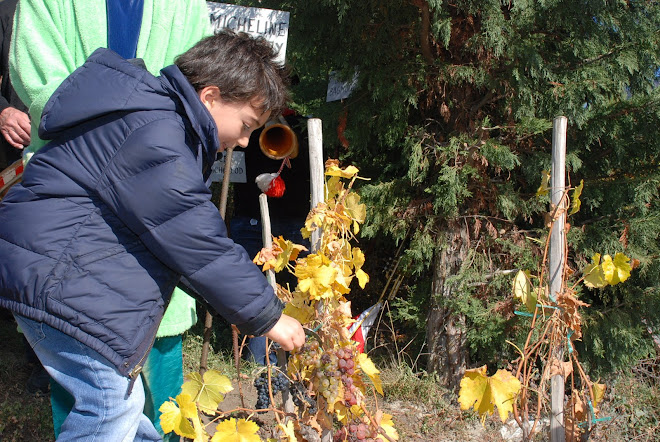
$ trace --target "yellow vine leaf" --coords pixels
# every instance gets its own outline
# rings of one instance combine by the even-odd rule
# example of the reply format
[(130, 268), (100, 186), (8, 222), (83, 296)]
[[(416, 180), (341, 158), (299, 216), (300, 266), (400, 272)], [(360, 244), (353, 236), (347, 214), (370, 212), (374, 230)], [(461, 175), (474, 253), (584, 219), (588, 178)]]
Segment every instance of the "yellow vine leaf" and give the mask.
[(336, 198), (343, 188), (343, 184), (339, 176), (331, 176), (326, 182), (326, 200), (330, 200)]
[(587, 266), (584, 271), (584, 284), (591, 288), (601, 288), (610, 285), (614, 285), (623, 282), (629, 278), (631, 273), (632, 268), (629, 262), (631, 259), (622, 253), (616, 253), (614, 259), (609, 255), (603, 255), (601, 264), (601, 254), (595, 253), (592, 259), (592, 263)]
[(310, 299), (317, 300), (323, 298), (332, 297), (333, 293), (331, 286), (337, 279), (338, 275), (338, 270), (330, 265), (329, 261), (321, 255), (313, 254), (299, 261), (295, 269), (295, 274), (298, 279), (298, 286), (299, 290), (309, 294)]
[(350, 165), (343, 169), (336, 165), (331, 166), (326, 168), (325, 175), (330, 176), (337, 176), (343, 178), (351, 178), (356, 175), (360, 171), (357, 167)]
[(602, 267), (600, 265), (601, 254), (597, 253), (592, 256), (592, 263), (587, 266), (583, 271), (584, 275), (584, 283), (587, 287), (594, 288), (600, 288), (604, 287), (608, 284), (605, 278)]
[(355, 270), (355, 276), (357, 277), (358, 283), (361, 288), (364, 288), (369, 281), (369, 275), (361, 269), (365, 261), (365, 256), (361, 249), (355, 247), (352, 251), (352, 258), (351, 263)]
[(610, 285), (614, 285), (623, 282), (630, 277), (631, 267), (629, 263), (630, 259), (625, 255), (617, 252), (613, 260), (608, 254), (603, 257), (603, 261), (601, 265), (606, 279)]
[(382, 388), (382, 382), (379, 375), (380, 371), (376, 367), (369, 357), (365, 353), (361, 353), (357, 356), (356, 361), (360, 368), (371, 380), (376, 390), (382, 395), (384, 394)]
[(289, 261), (295, 261), (301, 251), (307, 250), (304, 246), (296, 244), (280, 236), (276, 238), (274, 236), (272, 246), (269, 248), (263, 248), (252, 261), (256, 264), (263, 266), (263, 272), (272, 269), (276, 272), (279, 272), (284, 269)]
[[(389, 438), (393, 440), (398, 440), (399, 436), (397, 431), (394, 426), (393, 420), (391, 415), (383, 413), (381, 418), (379, 424)], [(377, 438), (378, 440), (387, 441), (387, 439), (380, 433)]]
[(315, 209), (312, 209), (306, 218), (304, 226), (301, 230), (302, 237), (306, 239), (310, 237), (312, 232), (316, 230), (317, 228), (321, 228), (324, 224), (326, 216), (324, 210), (327, 206), (323, 203), (319, 203)]
[(369, 275), (365, 272), (360, 269), (356, 271), (356, 276), (358, 280), (358, 283), (361, 288), (364, 288), (369, 281)]
[(350, 417), (359, 417), (364, 413), (362, 409), (359, 405), (354, 405), (349, 408), (344, 404), (340, 402), (340, 403), (335, 404), (335, 414), (339, 422), (346, 424)]
[(606, 390), (606, 386), (605, 384), (593, 383), (592, 386), (592, 390), (594, 398), (594, 400), (593, 407), (596, 408), (603, 398)]
[(317, 311), (308, 303), (309, 299), (306, 294), (299, 291), (294, 291), (292, 298), (285, 306), (283, 313), (296, 319), (302, 324), (306, 324), (314, 318)]
[(487, 414), (493, 414), (495, 404), (498, 408), (499, 415), (503, 423), (505, 422), (509, 413), (513, 411), (513, 403), (521, 387), (520, 381), (509, 372), (505, 370), (500, 369), (491, 378), (486, 375), (487, 366), (485, 365), (479, 368), (467, 370), (460, 384), (459, 402), (462, 410), (466, 410), (472, 407), (483, 417)]
[(274, 238), (273, 243), (278, 245), (282, 251), (279, 255), (275, 263), (274, 270), (275, 272), (279, 272), (287, 265), (288, 261), (295, 261), (301, 251), (305, 251), (308, 249), (303, 246), (296, 244), (288, 240), (286, 240), (281, 236), (277, 238)]
[(221, 422), (216, 426), (216, 430), (210, 442), (260, 442), (261, 438), (256, 434), (260, 427), (255, 422), (242, 419), (231, 418)]
[(339, 269), (336, 274), (336, 278), (331, 287), (339, 293), (343, 295), (351, 292), (349, 287), (353, 277), (350, 274), (348, 275), (343, 274)]
[(365, 262), (365, 258), (364, 254), (360, 248), (355, 247), (351, 251), (351, 263), (352, 265), (356, 270), (361, 269)]
[(536, 290), (532, 290), (531, 281), (526, 271), (519, 270), (514, 279), (513, 290), (514, 297), (520, 299), (522, 303), (524, 303), (529, 312), (534, 312), (537, 304), (537, 294)]
[(353, 225), (354, 229), (354, 234), (357, 234), (359, 231), (359, 223), (363, 223), (366, 218), (366, 205), (361, 203), (360, 202), (360, 196), (356, 193), (352, 192), (348, 194), (345, 200), (345, 209), (349, 217), (354, 221)]
[(284, 438), (280, 438), (280, 441), (285, 440), (283, 441), (290, 442), (297, 442), (297, 436), (296, 438), (293, 422), (292, 420), (289, 420), (286, 425), (282, 424), (283, 423), (278, 424), (278, 428), (281, 430), (284, 435)]
[(584, 180), (581, 180), (579, 185), (574, 189), (572, 197), (571, 208), (569, 215), (576, 214), (579, 210), (581, 205), (581, 201), (580, 198), (584, 185)]
[(550, 172), (543, 169), (542, 174), (542, 181), (540, 187), (537, 189), (536, 196), (539, 196), (548, 195), (549, 191)]
[(182, 393), (188, 394), (193, 400), (199, 404), (200, 409), (204, 412), (211, 414), (215, 413), (220, 402), (224, 401), (224, 394), (233, 390), (230, 379), (215, 370), (209, 370), (204, 373), (203, 380), (199, 373), (194, 372), (186, 375), (186, 381), (182, 387)]
[(197, 408), (193, 402), (191, 396), (187, 394), (181, 394), (176, 397), (176, 403), (171, 400), (163, 403), (158, 410), (161, 412), (160, 419), (160, 423), (164, 433), (169, 433), (173, 431), (178, 435), (189, 439), (193, 439), (197, 436), (192, 425), (187, 419), (197, 415)]

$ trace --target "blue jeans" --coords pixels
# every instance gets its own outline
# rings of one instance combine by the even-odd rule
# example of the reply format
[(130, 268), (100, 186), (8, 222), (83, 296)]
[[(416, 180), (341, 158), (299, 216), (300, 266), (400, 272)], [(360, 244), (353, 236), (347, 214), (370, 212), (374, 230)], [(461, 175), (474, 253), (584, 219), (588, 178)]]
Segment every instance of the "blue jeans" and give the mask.
[(161, 441), (160, 436), (149, 419), (143, 413), (145, 397), (143, 385), (139, 375), (135, 382), (132, 391), (128, 396), (129, 379), (118, 372), (114, 365), (95, 351), (69, 336), (45, 324), (15, 314), (15, 319), (43, 365), (53, 379), (65, 389), (75, 400), (73, 408), (63, 423), (58, 441), (99, 441)]
[[(165, 442), (179, 441), (179, 436), (172, 432), (164, 434), (161, 427), (159, 407), (171, 397), (175, 397), (180, 392), (183, 382), (182, 335), (177, 336), (157, 338), (147, 359), (142, 370), (141, 375), (145, 392), (145, 403), (144, 412), (149, 418)], [(51, 403), (55, 438), (59, 436), (63, 423), (73, 407), (75, 401), (59, 384), (51, 379)]]

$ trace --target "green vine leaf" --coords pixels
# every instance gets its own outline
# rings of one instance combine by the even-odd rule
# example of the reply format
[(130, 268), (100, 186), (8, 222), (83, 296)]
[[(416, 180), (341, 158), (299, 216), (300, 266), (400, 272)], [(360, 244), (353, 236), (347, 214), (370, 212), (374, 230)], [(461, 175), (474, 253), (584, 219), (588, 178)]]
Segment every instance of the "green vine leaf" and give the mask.
[(189, 373), (186, 377), (187, 382), (182, 385), (182, 393), (190, 395), (198, 403), (201, 410), (210, 414), (214, 414), (218, 407), (219, 403), (224, 400), (224, 395), (233, 389), (231, 382), (227, 377), (214, 370), (209, 370), (204, 373), (203, 379), (199, 373)]

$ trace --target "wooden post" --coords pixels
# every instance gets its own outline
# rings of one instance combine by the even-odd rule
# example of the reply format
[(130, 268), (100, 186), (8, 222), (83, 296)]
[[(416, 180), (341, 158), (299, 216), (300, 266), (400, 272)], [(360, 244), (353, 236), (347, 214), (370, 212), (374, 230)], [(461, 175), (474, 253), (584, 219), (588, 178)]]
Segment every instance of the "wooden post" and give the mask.
[[(272, 236), (270, 219), (268, 203), (266, 194), (262, 193), (259, 196), (259, 202), (262, 225), (262, 240), (263, 248), (270, 248), (272, 245)], [(267, 278), (274, 291), (276, 290), (275, 272), (270, 268), (266, 273)]]
[[(272, 237), (271, 226), (267, 196), (263, 193), (259, 195), (259, 202), (262, 225), (262, 241), (264, 249), (272, 247)], [(282, 393), (284, 411), (288, 413), (295, 413), (295, 406), (291, 395), (288, 390), (283, 390)], [(287, 360), (286, 353), (282, 348), (277, 348), (277, 365), (285, 374), (287, 370)], [(271, 286), (276, 293), (277, 290), (275, 273), (271, 268), (265, 272)], [(269, 362), (270, 355), (267, 346), (265, 358)]]
[[(309, 152), (310, 166), (311, 208), (315, 208), (317, 204), (324, 201), (324, 167), (322, 137), (322, 120), (315, 118), (310, 118), (307, 123), (308, 129)], [(312, 253), (318, 250), (320, 243), (320, 238), (321, 234), (318, 230), (312, 233), (311, 242), (311, 249)]]
[[(226, 148), (225, 155), (224, 173), (219, 204), (219, 212), (224, 221), (228, 196), (228, 190), (230, 181), (231, 169), (231, 162), (234, 147)], [(207, 369), (208, 354), (210, 346), (210, 340), (212, 332), (213, 317), (207, 309), (205, 319), (202, 350), (200, 360), (200, 374), (204, 374)], [(235, 358), (238, 351), (237, 343), (238, 337), (235, 328), (233, 331), (234, 352)], [(236, 376), (240, 376), (239, 372)]]
[[(322, 120), (311, 117), (308, 121), (308, 134), (309, 146), (310, 168), (311, 206), (312, 210), (320, 203), (324, 202), (324, 168), (322, 138)], [(317, 230), (312, 233), (311, 242), (311, 252), (314, 253), (319, 249), (321, 240), (321, 232)], [(332, 442), (333, 438), (332, 429), (323, 429), (321, 440), (323, 442)], [(331, 421), (333, 416), (326, 414), (326, 418)], [(321, 414), (326, 411), (320, 410)]]
[[(565, 251), (566, 240), (565, 236), (566, 206), (564, 198), (565, 190), (565, 165), (567, 118), (560, 115), (553, 120), (552, 155), (551, 188), (551, 201), (553, 206), (550, 210), (553, 214), (557, 208), (556, 217), (552, 224), (550, 243), (549, 275), (550, 285), (549, 297), (552, 302), (557, 302), (557, 295), (561, 293), (564, 279)], [(550, 424), (551, 442), (565, 442), (564, 407), (565, 379), (560, 373), (551, 377), (551, 417)], [(551, 359), (556, 359), (563, 362), (563, 340), (561, 340), (557, 347), (551, 350), (552, 354)]]

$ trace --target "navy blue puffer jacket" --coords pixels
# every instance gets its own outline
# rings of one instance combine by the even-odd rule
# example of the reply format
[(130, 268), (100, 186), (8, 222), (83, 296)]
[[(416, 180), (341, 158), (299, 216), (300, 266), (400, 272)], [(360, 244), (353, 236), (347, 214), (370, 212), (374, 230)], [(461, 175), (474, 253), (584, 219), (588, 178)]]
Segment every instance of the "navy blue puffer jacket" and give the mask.
[(99, 49), (57, 89), (44, 109), (39, 135), (52, 141), (32, 157), (21, 182), (12, 188), (0, 206), (0, 304), (21, 315), (50, 325), (91, 347), (115, 364), (124, 375), (134, 375), (149, 350), (169, 297), (181, 276), (220, 314), (246, 334), (263, 335), (280, 318), (282, 306), (260, 270), (251, 261), (244, 249), (228, 239), (224, 223), (205, 183), (219, 145), (216, 124), (194, 90), (176, 66), (166, 67), (158, 78), (129, 63), (110, 50)]

